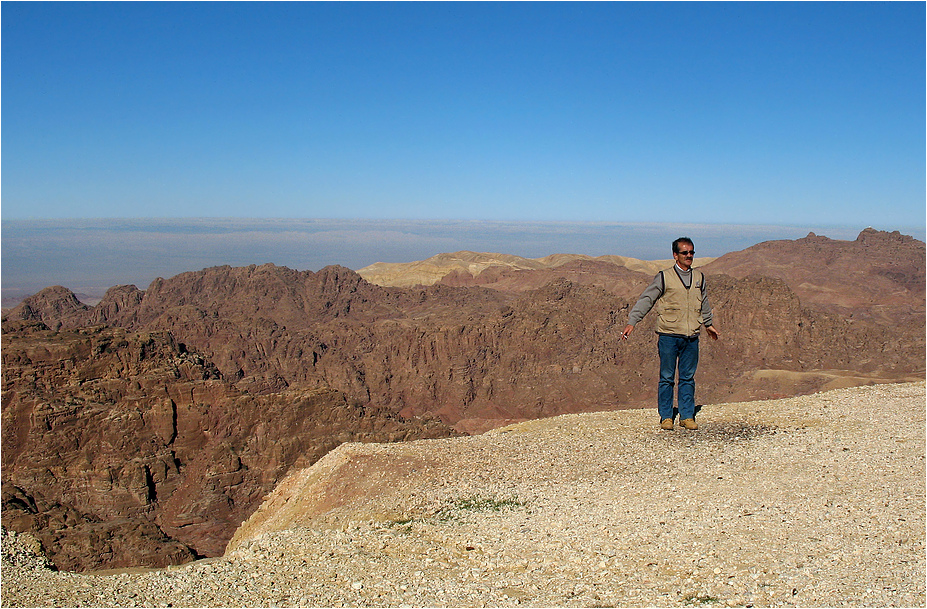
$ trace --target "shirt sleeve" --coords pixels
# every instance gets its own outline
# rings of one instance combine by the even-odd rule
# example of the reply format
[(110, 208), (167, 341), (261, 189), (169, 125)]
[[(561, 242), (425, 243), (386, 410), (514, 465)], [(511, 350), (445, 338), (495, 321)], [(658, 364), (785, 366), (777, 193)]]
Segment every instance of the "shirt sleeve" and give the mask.
[(707, 327), (713, 325), (713, 313), (712, 308), (709, 302), (705, 278), (703, 273), (702, 286), (702, 296), (703, 294), (702, 303), (701, 314), (703, 325)]
[(652, 308), (656, 302), (663, 294), (664, 290), (664, 286), (662, 273), (658, 273), (650, 284), (641, 295), (629, 314), (628, 324), (634, 326), (638, 324)]

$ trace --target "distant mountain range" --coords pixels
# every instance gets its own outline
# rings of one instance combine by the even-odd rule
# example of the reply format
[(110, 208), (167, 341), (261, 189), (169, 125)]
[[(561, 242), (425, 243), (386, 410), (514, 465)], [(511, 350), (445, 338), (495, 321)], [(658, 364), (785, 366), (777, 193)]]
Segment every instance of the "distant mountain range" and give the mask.
[[(92, 308), (64, 288), (50, 287), (22, 302), (3, 316), (3, 525), (37, 533), (57, 566), (72, 569), (164, 564), (219, 554), (234, 531), (292, 466), (309, 464), (343, 441), (388, 441), (480, 432), (512, 422), (575, 412), (653, 407), (658, 366), (650, 314), (629, 342), (619, 340), (631, 306), (658, 269), (670, 265), (618, 257), (554, 256), (538, 259), (459, 251), (404, 265), (371, 265), (359, 273), (334, 265), (316, 273), (272, 265), (210, 268), (155, 281), (145, 290), (116, 285)], [(867, 229), (850, 242), (810, 234), (803, 239), (768, 242), (702, 262), (722, 341), (704, 341), (696, 398), (703, 404), (790, 396), (843, 386), (922, 379), (925, 371), (925, 244), (910, 237)]]

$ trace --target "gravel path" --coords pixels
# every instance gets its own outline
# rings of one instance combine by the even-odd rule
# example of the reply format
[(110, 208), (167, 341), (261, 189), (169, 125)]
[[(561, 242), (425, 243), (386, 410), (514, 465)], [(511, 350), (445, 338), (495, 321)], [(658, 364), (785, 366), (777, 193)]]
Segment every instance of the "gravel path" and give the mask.
[(294, 517), (288, 530), (269, 531), (241, 541), (224, 557), (159, 571), (88, 575), (49, 571), (27, 536), (3, 532), (2, 606), (574, 606), (579, 607), (674, 606), (925, 606), (925, 387), (919, 383), (846, 389), (782, 400), (706, 406), (699, 416), (700, 431), (659, 431), (654, 410), (570, 415), (519, 424), (474, 437), (387, 445), (345, 444), (314, 466), (316, 474), (335, 463), (360, 464), (369, 461), (416, 463), (420, 466), (384, 477), (376, 489), (315, 517)]

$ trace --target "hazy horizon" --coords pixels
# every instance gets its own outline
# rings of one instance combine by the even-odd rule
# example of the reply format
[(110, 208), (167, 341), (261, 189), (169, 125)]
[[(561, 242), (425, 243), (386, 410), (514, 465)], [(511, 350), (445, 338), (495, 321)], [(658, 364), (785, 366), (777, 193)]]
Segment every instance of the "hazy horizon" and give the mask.
[[(439, 254), (465, 250), (516, 255), (531, 259), (554, 254), (617, 255), (646, 260), (669, 259), (671, 241), (682, 234), (693, 238), (700, 257), (715, 257), (769, 240), (803, 238), (810, 232), (839, 240), (853, 240), (864, 227), (707, 224), (524, 222), (389, 220), (197, 218), (125, 219), (86, 219), (2, 220), (2, 305), (8, 307), (48, 286), (61, 285), (82, 296), (101, 297), (110, 286), (132, 284), (144, 290), (154, 279), (221, 265), (240, 266), (269, 263), (312, 272), (335, 263), (356, 270), (377, 262), (413, 262)], [(896, 230), (924, 241), (926, 228), (872, 227), (881, 230)]]

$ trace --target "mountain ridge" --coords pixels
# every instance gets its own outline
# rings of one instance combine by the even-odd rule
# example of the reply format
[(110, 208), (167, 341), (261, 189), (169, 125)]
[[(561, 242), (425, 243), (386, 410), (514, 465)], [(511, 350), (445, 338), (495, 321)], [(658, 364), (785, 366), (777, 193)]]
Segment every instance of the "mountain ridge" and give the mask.
[[(332, 266), (313, 273), (274, 265), (220, 266), (158, 279), (143, 291), (134, 286), (114, 286), (97, 306), (85, 306), (66, 288), (49, 287), (3, 315), (3, 447), (4, 523), (13, 518), (22, 530), (45, 530), (76, 568), (99, 567), (94, 557), (134, 557), (157, 563), (154, 555), (178, 542), (198, 555), (216, 555), (264, 491), (300, 459), (312, 461), (358, 432), (362, 420), (366, 437), (412, 438), (418, 433), (476, 434), (518, 422), (563, 414), (649, 407), (655, 402), (657, 367), (650, 314), (632, 340), (620, 339), (630, 307), (653, 276), (602, 260), (553, 258), (551, 268), (486, 267), (478, 275), (453, 273), (434, 285), (405, 288), (377, 286), (346, 267)], [(855, 243), (816, 237), (750, 249), (740, 258), (779, 264), (789, 260), (798, 272), (779, 276), (754, 266), (739, 277), (710, 270), (725, 257), (704, 266), (722, 340), (703, 342), (697, 389), (700, 404), (778, 398), (840, 387), (922, 379), (924, 371), (924, 243), (897, 235), (865, 230)], [(334, 422), (310, 442), (295, 411)], [(287, 436), (302, 436), (301, 444), (272, 443), (282, 452), (263, 463), (253, 447)], [(832, 303), (806, 302), (805, 285), (849, 295)], [(121, 512), (135, 519), (126, 529), (99, 534), (100, 523)], [(84, 414), (121, 423), (94, 437)], [(109, 486), (107, 493), (76, 493), (87, 478)], [(256, 412), (278, 411), (279, 426), (259, 423)], [(215, 477), (181, 475), (176, 459), (190, 472), (206, 472), (215, 457)], [(154, 447), (140, 456), (128, 450), (127, 437)], [(79, 541), (62, 543), (64, 531), (78, 532), (74, 518), (85, 528)], [(158, 422), (159, 436), (136, 425), (139, 419)], [(209, 457), (194, 465), (195, 446), (209, 447)], [(158, 516), (167, 504), (189, 521)], [(135, 368), (149, 372), (128, 384), (122, 375)], [(42, 463), (42, 454), (62, 454), (63, 463)], [(833, 273), (855, 256), (854, 273)], [(112, 462), (133, 463), (133, 468), (111, 470)], [(216, 428), (208, 440), (192, 430)], [(230, 500), (235, 509), (212, 509)], [(95, 450), (102, 442), (117, 449)], [(40, 337), (41, 349), (27, 346)]]

